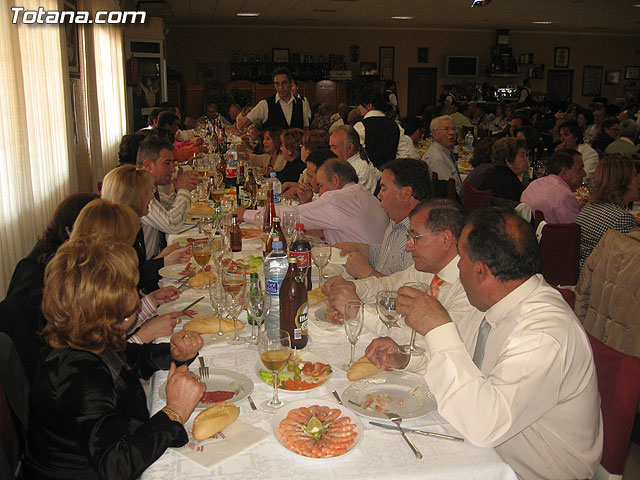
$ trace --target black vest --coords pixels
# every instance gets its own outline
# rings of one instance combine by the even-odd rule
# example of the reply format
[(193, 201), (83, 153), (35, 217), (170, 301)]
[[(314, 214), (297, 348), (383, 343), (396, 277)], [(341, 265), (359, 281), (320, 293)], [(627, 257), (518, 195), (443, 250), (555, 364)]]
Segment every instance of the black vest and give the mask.
[(279, 103), (276, 103), (275, 99), (275, 95), (274, 95), (266, 99), (268, 106), (268, 117), (266, 121), (263, 125), (263, 128), (277, 126), (285, 130), (291, 128), (303, 128), (304, 126), (302, 100), (294, 99), (291, 121), (291, 125), (287, 124), (285, 116)]
[(375, 167), (380, 168), (385, 162), (395, 159), (397, 151), (400, 135), (399, 127), (394, 121), (385, 117), (370, 117), (362, 120), (365, 130), (365, 145), (367, 152), (369, 158)]

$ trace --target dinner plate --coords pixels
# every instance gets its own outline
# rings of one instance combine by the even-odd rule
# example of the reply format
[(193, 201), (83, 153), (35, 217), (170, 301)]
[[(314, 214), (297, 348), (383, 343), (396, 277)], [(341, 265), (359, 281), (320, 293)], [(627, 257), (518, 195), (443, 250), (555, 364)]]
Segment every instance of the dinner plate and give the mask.
[(204, 234), (199, 233), (197, 228), (193, 228), (185, 233), (173, 239), (174, 244), (177, 240), (181, 248), (188, 246), (188, 239), (196, 239), (205, 238)]
[[(343, 457), (356, 449), (362, 441), (364, 434), (364, 427), (357, 415), (345, 407), (333, 401), (321, 399), (305, 399), (285, 404), (284, 406), (277, 410), (272, 418), (271, 425), (274, 436), (280, 445), (282, 445), (286, 450), (299, 456), (303, 456), (298, 453), (291, 450), (284, 442), (279, 432), (279, 425), (287, 416), (292, 409), (303, 407), (308, 407), (314, 405), (325, 406), (333, 409), (337, 409), (341, 411), (341, 415), (350, 418), (352, 424), (356, 425), (354, 431), (358, 434), (354, 442), (351, 446), (344, 454), (337, 456), (331, 456), (320, 458), (313, 458), (313, 460), (325, 461)], [(312, 457), (303, 457), (307, 459)]]
[[(206, 386), (206, 392), (221, 391), (234, 391), (236, 395), (227, 401), (234, 403), (238, 403), (247, 397), (252, 393), (255, 384), (246, 376), (242, 374), (228, 370), (222, 369), (215, 369), (209, 366), (209, 378), (202, 378), (201, 380)], [(159, 391), (160, 397), (166, 401), (166, 382), (164, 382)], [(208, 403), (206, 404), (198, 402), (197, 408), (208, 408), (214, 404)], [(193, 367), (190, 369), (194, 374), (198, 375), (198, 369)]]
[[(385, 372), (370, 378), (360, 380), (352, 383), (341, 394), (342, 401), (358, 414), (370, 418), (388, 420), (387, 416), (375, 409), (375, 405), (379, 405), (383, 408), (399, 415), (405, 420), (417, 419), (426, 415), (437, 409), (437, 404), (434, 396), (425, 383), (416, 375), (399, 374), (392, 372)], [(354, 406), (349, 400), (358, 404), (366, 401), (368, 395), (380, 399), (367, 408)]]
[(338, 264), (342, 264), (342, 265), (346, 264), (348, 257), (348, 255), (342, 256), (340, 254), (340, 249), (335, 247), (331, 247), (331, 252), (330, 263)]
[[(177, 264), (165, 266), (158, 270), (158, 272), (162, 277), (170, 279), (179, 279), (184, 277), (186, 275), (183, 273), (181, 273), (186, 267), (188, 263), (184, 263), (180, 264)], [(199, 269), (198, 264), (192, 263), (195, 267)]]
[(311, 315), (310, 314), (309, 320), (318, 328), (323, 331), (330, 333), (337, 333), (341, 332), (344, 333), (344, 326), (341, 324), (336, 324), (332, 322), (326, 318), (327, 306), (325, 301), (324, 305), (319, 308)]
[[(284, 391), (292, 393), (304, 393), (317, 388), (327, 383), (333, 372), (324, 377), (310, 377), (301, 373), (301, 380), (313, 383), (318, 382), (313, 387), (303, 390), (290, 390), (286, 388), (278, 387), (279, 391)], [(311, 362), (313, 363), (318, 362), (326, 364), (330, 364), (322, 357), (312, 352), (307, 352), (304, 351), (300, 352), (295, 352), (294, 354), (297, 362)], [(259, 379), (268, 385), (272, 385), (271, 381), (269, 382), (264, 382), (257, 373), (261, 370), (267, 370), (259, 359), (255, 366), (255, 372)], [(286, 366), (284, 370), (286, 372)], [(270, 370), (268, 374), (271, 374)]]
[(205, 296), (205, 298), (201, 300), (194, 306), (189, 309), (198, 312), (192, 317), (185, 315), (181, 317), (183, 322), (189, 321), (194, 318), (213, 315), (212, 309), (208, 294), (197, 292), (197, 296), (190, 295), (188, 298), (184, 297), (177, 299), (176, 301), (160, 305), (157, 312), (160, 315), (168, 313), (181, 311), (199, 297)]
[[(344, 266), (337, 264), (333, 264), (329, 263), (323, 270), (323, 274), (330, 277), (342, 274), (344, 270)], [(312, 278), (317, 279), (319, 276), (319, 270), (314, 264), (312, 267)]]

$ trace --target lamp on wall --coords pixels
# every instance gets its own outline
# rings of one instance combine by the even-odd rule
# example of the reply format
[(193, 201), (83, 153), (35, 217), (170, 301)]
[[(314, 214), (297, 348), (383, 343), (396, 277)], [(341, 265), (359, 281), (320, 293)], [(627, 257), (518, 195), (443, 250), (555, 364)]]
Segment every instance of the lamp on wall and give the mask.
[(473, 0), (472, 5), (472, 7), (480, 6), (484, 6), (488, 5), (491, 1), (492, 0)]

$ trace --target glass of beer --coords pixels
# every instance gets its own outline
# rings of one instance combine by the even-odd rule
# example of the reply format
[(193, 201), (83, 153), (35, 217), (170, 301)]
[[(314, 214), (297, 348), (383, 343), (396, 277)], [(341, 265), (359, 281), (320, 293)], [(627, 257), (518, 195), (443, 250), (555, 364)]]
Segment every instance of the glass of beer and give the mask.
[(279, 330), (264, 330), (258, 337), (258, 349), (261, 360), (265, 367), (272, 372), (273, 386), (273, 396), (271, 400), (264, 401), (260, 405), (263, 410), (270, 413), (274, 412), (285, 404), (278, 397), (278, 371), (284, 368), (287, 364), (291, 355), (291, 341), (288, 331)]

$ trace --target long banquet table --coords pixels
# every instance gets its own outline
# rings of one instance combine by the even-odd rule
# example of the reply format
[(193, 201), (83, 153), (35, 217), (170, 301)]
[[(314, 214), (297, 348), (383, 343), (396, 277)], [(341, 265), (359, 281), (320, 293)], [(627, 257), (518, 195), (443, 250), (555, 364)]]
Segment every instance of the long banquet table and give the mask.
[[(436, 479), (516, 479), (514, 472), (492, 448), (478, 448), (467, 442), (463, 443), (416, 435), (410, 435), (423, 455), (423, 459), (417, 460), (398, 432), (371, 426), (368, 418), (360, 417), (365, 429), (362, 441), (353, 451), (342, 457), (318, 460), (302, 457), (284, 449), (271, 434), (260, 443), (210, 469), (204, 468), (169, 448), (141, 477), (146, 480), (192, 479), (219, 478), (229, 479), (316, 478), (329, 478), (372, 479), (377, 478)], [(333, 374), (328, 382), (314, 390), (298, 393), (280, 392), (280, 398), (285, 402), (308, 399), (334, 400), (331, 391), (336, 390), (341, 394), (350, 383), (345, 373), (335, 367), (348, 360), (350, 346), (344, 333), (329, 335), (315, 328), (310, 328), (309, 343), (305, 349), (324, 358), (333, 368)], [(257, 405), (271, 396), (272, 388), (257, 378), (256, 367), (260, 360), (257, 351), (249, 349), (246, 344), (234, 346), (224, 343), (206, 344), (200, 352), (213, 373), (216, 368), (234, 371), (245, 375), (254, 381), (253, 399)], [(403, 426), (416, 427), (435, 432), (460, 435), (435, 411), (421, 418), (403, 422)], [(239, 402), (240, 420), (271, 433), (271, 415), (259, 409), (252, 411), (246, 399)], [(149, 384), (148, 406), (152, 415), (165, 405), (160, 393), (167, 379), (167, 372), (156, 372)], [(370, 317), (356, 346), (356, 358), (364, 354), (364, 349), (376, 334)], [(258, 252), (261, 246), (260, 239), (244, 241), (244, 250), (237, 256), (242, 257)], [(204, 294), (191, 289), (185, 292), (175, 305), (200, 297)], [(422, 382), (422, 377), (407, 372), (406, 376)], [(248, 325), (241, 333), (246, 336), (249, 330)], [(190, 368), (197, 372), (197, 361)], [(316, 307), (310, 309), (310, 316), (314, 314)]]

